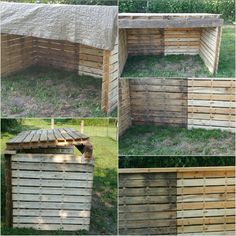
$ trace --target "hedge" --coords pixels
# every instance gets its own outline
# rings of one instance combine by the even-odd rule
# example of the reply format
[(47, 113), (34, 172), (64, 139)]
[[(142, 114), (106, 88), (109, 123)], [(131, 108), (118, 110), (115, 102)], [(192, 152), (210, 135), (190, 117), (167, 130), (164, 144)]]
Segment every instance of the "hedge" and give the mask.
[(218, 157), (212, 156), (206, 156), (208, 157), (202, 156), (120, 156), (119, 159), (119, 168), (149, 168), (170, 167), (187, 167), (208, 166), (234, 166), (235, 164), (235, 160), (234, 156), (227, 157), (223, 156), (216, 156)]
[(139, 12), (162, 13), (209, 13), (222, 14), (222, 16), (226, 22), (234, 22), (235, 18), (235, 0), (167, 0), (119, 0), (119, 12)]

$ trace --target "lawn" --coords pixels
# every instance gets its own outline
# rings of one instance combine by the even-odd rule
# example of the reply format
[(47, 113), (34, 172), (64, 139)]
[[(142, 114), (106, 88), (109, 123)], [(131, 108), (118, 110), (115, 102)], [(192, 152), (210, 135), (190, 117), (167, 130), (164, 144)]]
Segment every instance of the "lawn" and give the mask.
[[(52, 69), (41, 67), (31, 67), (23, 71), (2, 78), (1, 90), (2, 106), (2, 117), (52, 117), (50, 116), (59, 117), (103, 117), (107, 114), (101, 111), (101, 89), (102, 83), (101, 79), (88, 76), (80, 76), (76, 73), (56, 69)], [(110, 115), (116, 116), (116, 112), (114, 112)]]
[[(116, 234), (117, 230), (117, 143), (114, 139), (107, 137), (99, 137), (99, 133), (97, 136), (91, 136), (89, 132), (86, 133), (90, 136), (94, 147), (94, 156), (95, 160), (94, 177), (92, 204), (90, 232), (82, 231), (74, 232), (52, 231), (40, 231), (32, 229), (22, 229), (16, 228), (14, 229), (5, 227), (4, 221), (5, 213), (5, 194), (4, 171), (4, 159), (2, 154), (1, 156), (1, 185), (2, 193), (1, 191), (2, 227), (2, 234), (21, 235), (29, 234), (34, 235), (51, 234), (58, 235), (75, 234), (73, 235), (84, 234)], [(50, 128), (50, 120), (45, 120), (27, 119), (21, 126), (14, 130), (14, 129), (9, 132), (2, 132), (1, 147), (1, 153), (4, 153), (6, 142), (20, 131), (38, 128)], [(74, 127), (75, 129), (79, 129), (79, 127), (75, 125), (69, 125), (69, 127)], [(55, 127), (61, 127), (62, 123), (55, 125)], [(78, 155), (78, 149), (76, 153)]]
[(157, 56), (129, 56), (123, 72), (122, 77), (234, 77), (235, 73), (235, 29), (233, 25), (223, 26), (220, 54), (218, 72), (216, 75), (212, 75), (204, 64), (199, 55), (192, 56), (188, 55), (179, 55)]
[(235, 135), (226, 131), (214, 130), (197, 129), (187, 130), (186, 128), (166, 127), (161, 127), (149, 125), (132, 125), (119, 139), (119, 154), (122, 155), (226, 155), (234, 155), (235, 151)]

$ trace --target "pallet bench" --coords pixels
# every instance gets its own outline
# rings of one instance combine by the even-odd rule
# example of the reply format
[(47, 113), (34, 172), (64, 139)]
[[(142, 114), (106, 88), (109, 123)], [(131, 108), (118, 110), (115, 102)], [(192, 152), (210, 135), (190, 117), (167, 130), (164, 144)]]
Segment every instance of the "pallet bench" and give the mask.
[(124, 66), (129, 55), (176, 55), (180, 54), (189, 55), (195, 55), (199, 54), (204, 63), (212, 74), (216, 73), (218, 68), (219, 56), (221, 37), (221, 28), (223, 24), (223, 21), (218, 14), (173, 14), (165, 13), (167, 14), (159, 13), (119, 13), (119, 56), (120, 74), (122, 73)]
[[(6, 197), (6, 226), (11, 227), (26, 228), (30, 227), (40, 230), (63, 230), (68, 231), (85, 230), (89, 230), (93, 182), (93, 167), (92, 146), (89, 141), (89, 137), (70, 128), (60, 128), (60, 129), (24, 131), (9, 141), (5, 153)], [(74, 146), (81, 150), (82, 156), (75, 156), (73, 149)]]

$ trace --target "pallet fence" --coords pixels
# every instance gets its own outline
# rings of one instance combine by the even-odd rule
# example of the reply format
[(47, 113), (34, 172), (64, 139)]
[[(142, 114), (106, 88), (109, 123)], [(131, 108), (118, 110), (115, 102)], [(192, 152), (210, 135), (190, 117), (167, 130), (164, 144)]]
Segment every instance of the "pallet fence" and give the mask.
[(131, 234), (178, 235), (235, 235), (235, 171), (234, 167), (188, 167), (184, 168), (155, 168), (119, 169), (119, 233), (127, 235)]
[(4, 76), (23, 70), (31, 66), (36, 65), (48, 67), (58, 68), (69, 71), (76, 71), (80, 75), (87, 75), (102, 79), (102, 90), (101, 107), (103, 111), (110, 112), (116, 108), (118, 96), (118, 77), (119, 73), (118, 69), (118, 38), (112, 51), (108, 51), (76, 43), (60, 40), (55, 40), (32, 37), (28, 37), (16, 35), (1, 34), (1, 46), (2, 52), (1, 71), (1, 75)]
[(219, 129), (234, 132), (235, 132), (235, 79), (231, 78), (193, 78), (189, 79), (183, 78), (179, 79), (152, 78), (127, 78), (120, 81), (120, 126), (119, 135), (123, 134), (127, 128), (133, 124), (151, 124), (169, 126), (192, 128)]

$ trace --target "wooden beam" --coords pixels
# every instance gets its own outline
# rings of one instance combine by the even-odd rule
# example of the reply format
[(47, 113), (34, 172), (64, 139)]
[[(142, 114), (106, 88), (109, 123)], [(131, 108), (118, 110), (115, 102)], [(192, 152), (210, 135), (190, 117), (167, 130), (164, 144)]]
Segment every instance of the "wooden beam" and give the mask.
[(6, 226), (8, 227), (12, 227), (12, 217), (13, 219), (12, 212), (12, 179), (11, 162), (11, 154), (5, 154), (5, 176), (6, 194)]
[(179, 19), (134, 19), (119, 19), (119, 28), (127, 28), (125, 29), (131, 28), (129, 29), (136, 28), (182, 28), (209, 27), (215, 27), (222, 26), (223, 24), (223, 19), (211, 18), (213, 19), (192, 19), (194, 18), (183, 19), (179, 18)]
[(203, 171), (226, 171), (235, 170), (235, 167), (233, 166), (216, 166), (212, 167), (186, 167), (162, 168), (125, 168), (119, 169), (119, 173), (121, 174), (125, 173), (123, 174), (143, 173), (148, 173), (173, 172), (182, 172)]
[(109, 51), (104, 51), (103, 58), (103, 71), (102, 88), (102, 97), (101, 108), (103, 112), (108, 112), (108, 103), (109, 89), (110, 71), (110, 60), (111, 52)]

